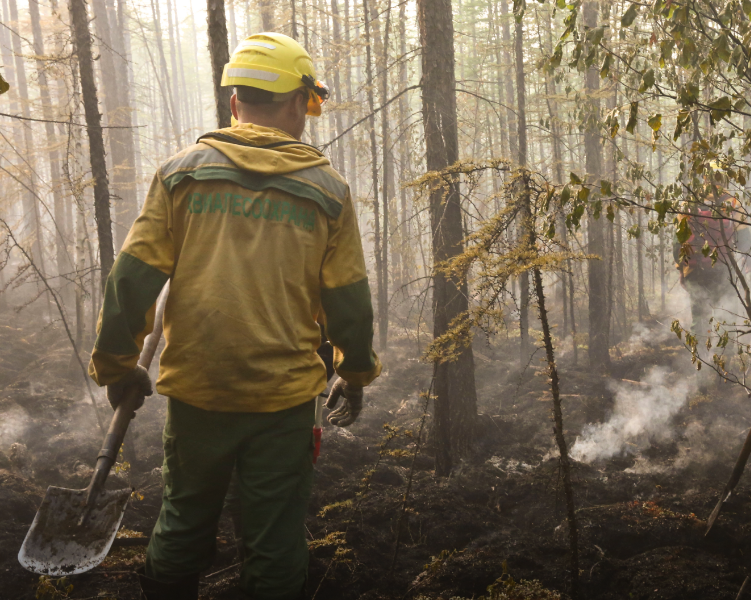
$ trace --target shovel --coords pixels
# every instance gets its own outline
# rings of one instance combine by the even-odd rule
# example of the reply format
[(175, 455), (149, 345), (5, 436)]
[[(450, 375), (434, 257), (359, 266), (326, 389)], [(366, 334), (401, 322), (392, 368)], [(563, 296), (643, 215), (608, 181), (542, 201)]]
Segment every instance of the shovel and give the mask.
[[(58, 576), (78, 574), (88, 571), (100, 564), (107, 555), (117, 533), (132, 489), (126, 489), (111, 491), (103, 490), (111, 467), (115, 462), (130, 422), (135, 415), (135, 409), (140, 399), (135, 391), (123, 399), (115, 412), (96, 462), (96, 466), (89, 486), (82, 491), (50, 486), (29, 530), (18, 555), (19, 562), (27, 570), (43, 575)], [(153, 331), (146, 339), (138, 364), (148, 369), (151, 363), (162, 334), (162, 320), (169, 289), (169, 281), (158, 299)]]

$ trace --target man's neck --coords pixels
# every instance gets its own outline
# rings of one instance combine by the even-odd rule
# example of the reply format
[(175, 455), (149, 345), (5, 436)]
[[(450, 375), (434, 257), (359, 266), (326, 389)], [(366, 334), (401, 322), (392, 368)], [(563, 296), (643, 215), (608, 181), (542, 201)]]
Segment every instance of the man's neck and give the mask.
[(284, 123), (280, 123), (279, 120), (272, 117), (267, 117), (263, 115), (253, 115), (251, 118), (246, 115), (238, 114), (238, 124), (250, 124), (273, 129), (279, 130), (293, 138), (298, 139), (293, 134), (289, 133), (289, 129)]

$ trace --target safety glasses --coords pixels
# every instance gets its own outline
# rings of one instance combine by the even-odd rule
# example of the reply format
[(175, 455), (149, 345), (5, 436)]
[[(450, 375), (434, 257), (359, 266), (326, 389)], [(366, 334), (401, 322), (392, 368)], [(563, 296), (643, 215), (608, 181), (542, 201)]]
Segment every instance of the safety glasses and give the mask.
[(327, 85), (322, 81), (313, 79), (313, 77), (309, 75), (303, 75), (302, 80), (306, 87), (310, 89), (316, 95), (321, 106), (326, 103), (330, 96), (330, 91)]

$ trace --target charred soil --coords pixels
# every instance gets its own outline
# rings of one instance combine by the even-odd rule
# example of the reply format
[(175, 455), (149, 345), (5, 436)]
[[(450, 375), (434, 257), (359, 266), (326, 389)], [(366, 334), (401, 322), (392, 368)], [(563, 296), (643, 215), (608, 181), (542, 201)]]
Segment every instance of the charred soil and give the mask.
[[(413, 340), (395, 340), (385, 357), (386, 373), (368, 390), (364, 414), (348, 431), (326, 426), (307, 525), (311, 549), (308, 597), (323, 599), (478, 598), (498, 579), (540, 580), (538, 591), (512, 597), (565, 598), (568, 587), (567, 527), (559, 466), (552, 433), (550, 392), (541, 362), (522, 369), (510, 361), (517, 344), (478, 345), (476, 354), (479, 406), (475, 455), (457, 466), (449, 479), (435, 478), (428, 414), (420, 453), (413, 458), (424, 402), (419, 393), (429, 387), (431, 369), (418, 361)], [(669, 421), (670, 434), (627, 446), (609, 458), (587, 464), (573, 463), (580, 536), (581, 597), (596, 600), (715, 600), (734, 599), (750, 567), (751, 479), (746, 474), (709, 536), (705, 538), (706, 519), (715, 504), (751, 422), (748, 398), (730, 385), (712, 385), (703, 393), (693, 392)], [(1, 321), (3, 343), (0, 349), (0, 597), (4, 599), (35, 599), (40, 577), (22, 570), (15, 557), (48, 485), (78, 489), (86, 487), (101, 439), (90, 402), (62, 332), (53, 325), (42, 329)], [(107, 484), (113, 489), (134, 486), (117, 546), (97, 569), (69, 579), (74, 589), (56, 597), (137, 599), (135, 569), (143, 563), (145, 548), (126, 540), (150, 534), (161, 504), (161, 433), (165, 412), (165, 399), (153, 396), (139, 412), (120, 467)], [(685, 352), (675, 341), (638, 345), (614, 360), (611, 374), (598, 375), (585, 366), (574, 367), (566, 355), (560, 361), (566, 437), (571, 445), (589, 424), (608, 420), (614, 409), (613, 379), (638, 383), (653, 366), (661, 366), (679, 378), (691, 378)], [(232, 521), (224, 515), (219, 528), (215, 566), (202, 577), (201, 598), (221, 600), (240, 597)], [(410, 492), (404, 507), (404, 495), (414, 464)], [(104, 398), (99, 395), (100, 410), (107, 420)]]

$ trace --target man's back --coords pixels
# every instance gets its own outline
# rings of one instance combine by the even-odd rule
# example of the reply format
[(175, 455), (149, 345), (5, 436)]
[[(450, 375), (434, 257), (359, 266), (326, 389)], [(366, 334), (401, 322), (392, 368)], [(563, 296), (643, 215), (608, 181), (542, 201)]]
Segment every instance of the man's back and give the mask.
[[(365, 340), (371, 339), (372, 315), (361, 243), (348, 187), (318, 150), (300, 143), (281, 131), (247, 124), (211, 134), (164, 163), (154, 179), (142, 213), (129, 234), (113, 273), (117, 284), (107, 292), (143, 296), (143, 302), (126, 304), (142, 306), (144, 318), (135, 313), (102, 314), (103, 332), (117, 332), (117, 338), (100, 334), (92, 360), (93, 370), (105, 384), (112, 364), (134, 361), (137, 345), (123, 345), (122, 330), (127, 325), (135, 340), (150, 330), (150, 311), (155, 293), (171, 275), (171, 290), (165, 314), (166, 348), (161, 358), (158, 390), (163, 394), (207, 410), (251, 412), (277, 411), (309, 401), (326, 386), (325, 368), (315, 352), (321, 340), (316, 320), (324, 302), (350, 310), (335, 309), (332, 342), (343, 350), (342, 370), (361, 374), (363, 383), (369, 383), (380, 369)], [(106, 303), (116, 307), (127, 303)]]

